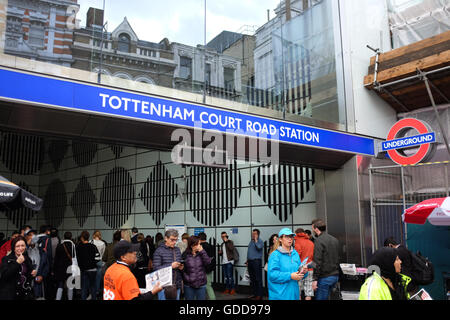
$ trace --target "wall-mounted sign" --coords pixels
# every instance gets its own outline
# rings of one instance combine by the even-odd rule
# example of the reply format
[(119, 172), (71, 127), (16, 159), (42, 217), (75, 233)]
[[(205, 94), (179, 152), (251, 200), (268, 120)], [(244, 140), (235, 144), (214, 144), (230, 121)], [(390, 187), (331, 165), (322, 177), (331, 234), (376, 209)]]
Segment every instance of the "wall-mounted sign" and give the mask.
[[(428, 158), (432, 151), (432, 143), (436, 142), (436, 138), (435, 133), (430, 130), (428, 125), (424, 122), (413, 118), (407, 118), (399, 121), (392, 127), (388, 134), (387, 140), (382, 143), (382, 151), (386, 151), (391, 159), (396, 163), (400, 165), (415, 165)], [(402, 150), (413, 147), (418, 147), (417, 151), (413, 154), (407, 156)], [(409, 136), (404, 136), (412, 129), (417, 131), (419, 135)]]
[(205, 229), (203, 228), (194, 228), (194, 235), (197, 236), (201, 233), (204, 233), (205, 231)]
[(4, 69), (0, 69), (0, 99), (8, 101), (22, 102), (60, 110), (66, 110), (163, 124), (173, 126), (191, 128), (201, 128), (202, 130), (271, 140), (291, 144), (364, 155), (375, 156), (375, 147), (374, 139), (342, 132), (307, 126), (296, 123), (201, 105), (136, 93), (124, 90), (111, 89), (103, 86), (52, 78), (43, 76)]

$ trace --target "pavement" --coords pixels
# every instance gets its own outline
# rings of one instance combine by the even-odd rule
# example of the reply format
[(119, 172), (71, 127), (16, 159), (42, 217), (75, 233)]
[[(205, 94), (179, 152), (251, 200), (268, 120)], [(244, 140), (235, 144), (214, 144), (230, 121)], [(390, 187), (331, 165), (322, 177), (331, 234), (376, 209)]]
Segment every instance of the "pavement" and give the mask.
[[(216, 298), (216, 300), (237, 300), (237, 301), (241, 300), (245, 300), (250, 301), (249, 296), (249, 294), (244, 294), (237, 292), (233, 295), (225, 294), (221, 293), (224, 291), (219, 291), (215, 290)], [(343, 300), (358, 300), (359, 296), (359, 292), (347, 291), (341, 291), (341, 293)], [(263, 297), (263, 300), (268, 300), (268, 297)]]
[[(249, 300), (250, 295), (248, 294), (244, 294), (237, 292), (233, 295), (227, 294), (223, 294), (223, 291), (219, 291), (215, 290), (216, 300), (246, 300), (250, 301), (250, 298)], [(267, 297), (263, 297), (263, 300), (267, 300)]]

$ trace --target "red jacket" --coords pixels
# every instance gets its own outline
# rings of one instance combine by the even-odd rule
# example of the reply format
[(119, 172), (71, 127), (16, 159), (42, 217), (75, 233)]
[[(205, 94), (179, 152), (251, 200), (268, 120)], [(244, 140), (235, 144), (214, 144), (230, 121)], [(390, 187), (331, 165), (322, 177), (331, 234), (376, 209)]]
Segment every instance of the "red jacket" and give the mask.
[(11, 240), (9, 240), (3, 244), (0, 249), (0, 263), (1, 265), (1, 261), (7, 254), (11, 249)]
[[(313, 261), (314, 246), (313, 242), (309, 240), (309, 236), (308, 235), (304, 233), (300, 233), (295, 236), (295, 249), (298, 253), (300, 257), (301, 261), (302, 261), (307, 257), (308, 257), (307, 264)], [(310, 272), (313, 269), (309, 269)]]

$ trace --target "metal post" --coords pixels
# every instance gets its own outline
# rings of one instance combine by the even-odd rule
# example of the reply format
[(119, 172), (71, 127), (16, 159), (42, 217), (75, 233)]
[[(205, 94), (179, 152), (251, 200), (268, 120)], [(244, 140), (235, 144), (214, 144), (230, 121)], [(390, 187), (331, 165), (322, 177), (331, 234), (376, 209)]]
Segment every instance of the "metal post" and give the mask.
[[(405, 212), (406, 208), (405, 186), (404, 173), (404, 167), (402, 166), (400, 167), (401, 173), (401, 181), (402, 193), (403, 207), (402, 214)], [(407, 237), (407, 227), (406, 223), (402, 223), (404, 224), (404, 233), (403, 235), (403, 231), (401, 228), (402, 237), (402, 239), (404, 235), (405, 243), (405, 247), (407, 247), (407, 241), (406, 243)], [(402, 219), (402, 216), (400, 216), (400, 219)]]
[(280, 23), (281, 47), (282, 63), (281, 61), (282, 67), (282, 79), (281, 98), (281, 103), (283, 110), (283, 119), (285, 119), (286, 112), (285, 99), (285, 65), (284, 56), (283, 37), (283, 26), (282, 17), (283, 17), (280, 13)]
[(379, 57), (381, 53), (380, 49), (379, 48), (375, 49), (368, 45), (367, 44), (367, 48), (368, 48), (376, 53), (376, 59), (374, 69), (374, 79), (373, 84), (374, 88), (378, 84), (377, 79), (379, 64)]
[(449, 197), (450, 193), (449, 185), (448, 174), (448, 168), (450, 163), (446, 163), (448, 164), (444, 164), (444, 174), (445, 182), (446, 192), (446, 196)]
[(372, 166), (370, 166), (369, 171), (369, 178), (370, 198), (370, 202), (371, 222), (372, 244), (372, 252), (373, 254), (376, 250), (377, 246), (377, 237), (376, 232), (377, 234), (376, 221), (376, 212), (375, 212), (373, 200), (374, 196), (373, 184), (372, 171)]
[[(99, 85), (101, 82), (101, 78), (103, 59), (103, 43), (104, 37), (103, 33), (105, 28), (106, 23), (103, 23), (103, 20), (102, 23), (102, 27), (100, 49), (100, 56), (99, 67), (98, 78), (97, 80)], [(103, 0), (103, 19), (104, 21), (105, 13), (105, 0)], [(95, 38), (95, 33), (94, 36)], [(95, 13), (94, 14), (95, 16)], [(95, 17), (94, 18), (95, 20)]]
[(450, 157), (450, 148), (448, 140), (443, 126), (437, 109), (436, 106), (433, 95), (431, 91), (428, 78), (424, 75), (422, 73), (419, 69), (418, 72), (423, 75), (423, 79), (425, 83), (428, 93), (430, 99), (435, 113), (436, 119), (439, 125), (444, 141), (447, 150)]
[(203, 92), (203, 104), (207, 103), (206, 102), (206, 0), (204, 2), (204, 61), (203, 65), (204, 71), (204, 75)]

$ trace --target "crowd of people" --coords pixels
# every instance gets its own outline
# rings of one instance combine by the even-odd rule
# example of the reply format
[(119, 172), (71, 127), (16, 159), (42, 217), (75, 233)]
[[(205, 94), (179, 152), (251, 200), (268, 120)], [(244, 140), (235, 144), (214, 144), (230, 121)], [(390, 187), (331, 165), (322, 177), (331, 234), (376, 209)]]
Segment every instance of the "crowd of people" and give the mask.
[[(136, 229), (114, 231), (112, 242), (107, 244), (99, 230), (91, 234), (85, 230), (74, 240), (72, 232), (65, 232), (61, 240), (58, 234), (58, 230), (50, 226), (41, 226), (39, 232), (30, 226), (25, 226), (0, 243), (0, 300), (54, 300), (69, 299), (142, 300), (155, 299), (216, 300), (212, 285), (212, 276), (217, 264), (215, 247), (208, 243), (205, 232), (191, 236), (186, 233), (181, 236), (181, 242), (177, 230), (169, 229), (164, 234), (158, 233), (155, 237), (145, 236)], [(264, 295), (263, 284), (263, 270), (267, 271), (268, 299), (273, 300), (328, 300), (339, 279), (339, 240), (326, 232), (326, 225), (322, 219), (315, 219), (310, 226), (314, 234), (300, 227), (293, 232), (288, 228), (284, 228), (269, 238), (268, 252), (264, 255), (264, 243), (257, 228), (252, 231), (245, 262), (248, 271), (252, 293), (249, 299), (262, 300)], [(361, 288), (360, 299), (406, 299), (418, 289), (411, 277), (408, 250), (391, 239), (386, 241), (385, 246), (374, 254), (371, 263), (379, 266), (381, 272), (370, 275)], [(240, 260), (238, 251), (226, 232), (222, 232), (217, 252), (225, 281), (225, 290), (222, 294), (235, 295), (236, 291), (233, 268)], [(163, 287), (158, 284), (149, 292), (145, 292), (147, 274), (171, 266), (172, 274), (172, 285)], [(263, 266), (263, 257), (267, 258)]]

